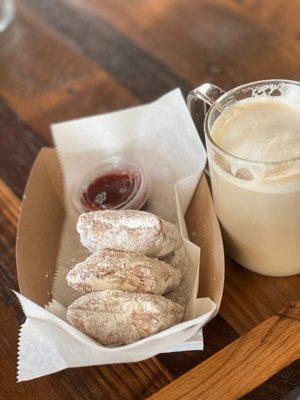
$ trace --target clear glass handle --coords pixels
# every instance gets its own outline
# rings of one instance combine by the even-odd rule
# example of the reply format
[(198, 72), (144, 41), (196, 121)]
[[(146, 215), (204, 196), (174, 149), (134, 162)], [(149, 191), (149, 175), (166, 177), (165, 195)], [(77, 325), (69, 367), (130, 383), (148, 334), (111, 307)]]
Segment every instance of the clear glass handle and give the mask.
[(14, 0), (0, 0), (0, 33), (4, 32), (8, 27), (14, 18), (16, 12), (16, 8)]
[(217, 99), (225, 93), (222, 89), (217, 86), (214, 85), (209, 83), (204, 83), (190, 92), (188, 95), (187, 100), (188, 107), (190, 111), (191, 111), (193, 103), (197, 101), (198, 100), (200, 100), (206, 103), (211, 106)]
[[(226, 93), (222, 89), (212, 84), (204, 83), (198, 87), (193, 90), (188, 94), (187, 101), (188, 108), (194, 121), (196, 126), (198, 125), (198, 121), (202, 118), (202, 121), (207, 110), (207, 105), (212, 106), (219, 97)], [(201, 140), (205, 147), (205, 141), (204, 132), (201, 126), (198, 126), (198, 132)], [(203, 111), (199, 114), (199, 109), (197, 113), (197, 103), (200, 99), (204, 107)], [(205, 171), (206, 175), (210, 177), (209, 171), (206, 165)], [(219, 110), (220, 112), (223, 110)]]

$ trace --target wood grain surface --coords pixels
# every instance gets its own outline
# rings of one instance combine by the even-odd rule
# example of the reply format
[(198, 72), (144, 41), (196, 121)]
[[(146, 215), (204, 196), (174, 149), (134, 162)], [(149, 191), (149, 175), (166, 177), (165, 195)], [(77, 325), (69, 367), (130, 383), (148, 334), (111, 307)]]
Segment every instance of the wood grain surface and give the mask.
[[(296, 319), (289, 318), (289, 312), (296, 312), (299, 319), (299, 306), (285, 312), (284, 316), (271, 316), (300, 296), (300, 277), (282, 278), (267, 278), (249, 272), (228, 260), (224, 296), (220, 314), (204, 328), (205, 351), (168, 354), (163, 354), (140, 363), (75, 369), (16, 385), (16, 354), (19, 326), (24, 320), (23, 313), (10, 289), (18, 290), (15, 262), (15, 239), (21, 199), (33, 160), (42, 146), (51, 144), (49, 125), (54, 122), (120, 109), (153, 100), (167, 91), (179, 86), (184, 94), (206, 80), (227, 89), (242, 83), (260, 79), (281, 78), (300, 80), (300, 65), (299, 30), (300, 2), (296, 0), (188, 0), (128, 0), (18, 0), (16, 18), (8, 31), (0, 35), (0, 265), (1, 272), (0, 291), (0, 366), (0, 399), (128, 399), (144, 399), (174, 381), (177, 386), (180, 375), (188, 388), (198, 390), (201, 378), (188, 378), (197, 376), (198, 370), (211, 381), (216, 372), (233, 397), (279, 399), (300, 382), (299, 363), (288, 365), (295, 357), (290, 354), (289, 344), (294, 342), (288, 333), (293, 331)], [(267, 336), (278, 342), (278, 326), (287, 328), (285, 340), (280, 346), (285, 352), (275, 348), (269, 340), (262, 341), (267, 328), (274, 327)], [(235, 367), (236, 357), (244, 357), (245, 369), (237, 369), (224, 376), (223, 357), (230, 357), (230, 366)], [(220, 399), (219, 384), (215, 381), (209, 398)], [(261, 360), (264, 355), (264, 368), (254, 362), (254, 354)], [(241, 380), (241, 384), (235, 384), (236, 374)], [(257, 388), (266, 378), (270, 378), (265, 384)], [(286, 366), (283, 372), (270, 376)], [(266, 322), (253, 328), (268, 318)]]

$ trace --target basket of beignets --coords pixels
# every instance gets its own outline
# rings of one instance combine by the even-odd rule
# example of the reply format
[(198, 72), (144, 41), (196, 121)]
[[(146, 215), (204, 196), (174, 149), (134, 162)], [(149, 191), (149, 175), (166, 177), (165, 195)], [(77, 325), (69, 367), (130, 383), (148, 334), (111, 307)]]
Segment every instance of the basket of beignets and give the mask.
[(43, 149), (34, 164), (25, 192), (17, 241), (18, 276), (21, 294), (17, 294), (27, 318), (21, 330), (19, 352), (19, 380), (29, 379), (57, 371), (68, 367), (138, 361), (162, 352), (203, 349), (202, 328), (217, 312), (222, 296), (224, 273), (223, 247), (219, 228), (213, 207), (208, 184), (203, 172), (207, 156), (179, 89), (175, 90), (153, 103), (122, 111), (55, 124), (52, 128), (56, 149)]

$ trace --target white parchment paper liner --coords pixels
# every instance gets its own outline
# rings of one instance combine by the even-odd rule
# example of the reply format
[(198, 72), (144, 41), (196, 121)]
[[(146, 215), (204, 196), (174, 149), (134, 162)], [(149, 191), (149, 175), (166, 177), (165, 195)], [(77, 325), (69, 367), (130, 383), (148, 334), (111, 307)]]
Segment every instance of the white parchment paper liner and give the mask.
[[(206, 154), (180, 91), (176, 89), (153, 103), (113, 113), (56, 124), (52, 128), (65, 179), (65, 196), (66, 216), (61, 239), (61, 246), (57, 263), (57, 272), (52, 292), (54, 299), (46, 310), (21, 295), (17, 294), (27, 318), (20, 332), (18, 366), (18, 381), (26, 380), (45, 375), (70, 367), (140, 361), (162, 352), (177, 351), (203, 348), (201, 328), (210, 320), (216, 311), (216, 304), (208, 298), (197, 299), (199, 271), (200, 248), (188, 240), (184, 216), (205, 165)], [(72, 206), (71, 195), (79, 177), (104, 158), (116, 154), (126, 154), (137, 158), (150, 173), (153, 187), (147, 206), (148, 210), (171, 222), (179, 224), (184, 243), (191, 261), (185, 277), (190, 294), (183, 322), (157, 334), (128, 345), (116, 348), (105, 348), (64, 321), (66, 308), (77, 294), (66, 285), (65, 276), (70, 267), (86, 256), (86, 251), (80, 244), (75, 228), (77, 215)]]

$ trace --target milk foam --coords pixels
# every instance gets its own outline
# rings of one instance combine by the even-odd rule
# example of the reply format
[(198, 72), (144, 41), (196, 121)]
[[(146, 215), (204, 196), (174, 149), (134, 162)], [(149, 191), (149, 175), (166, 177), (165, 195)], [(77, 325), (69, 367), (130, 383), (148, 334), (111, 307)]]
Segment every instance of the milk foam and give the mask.
[(278, 161), (292, 158), (300, 156), (300, 106), (295, 105), (279, 98), (263, 97), (262, 98), (248, 99), (239, 101), (225, 109), (221, 115), (215, 122), (212, 128), (211, 135), (216, 143), (223, 149), (234, 156), (253, 161)]

